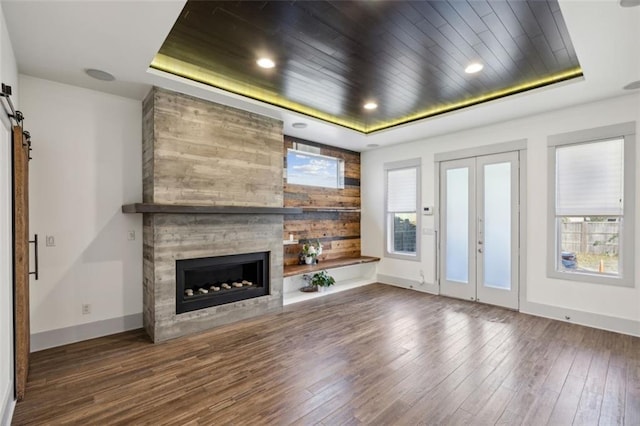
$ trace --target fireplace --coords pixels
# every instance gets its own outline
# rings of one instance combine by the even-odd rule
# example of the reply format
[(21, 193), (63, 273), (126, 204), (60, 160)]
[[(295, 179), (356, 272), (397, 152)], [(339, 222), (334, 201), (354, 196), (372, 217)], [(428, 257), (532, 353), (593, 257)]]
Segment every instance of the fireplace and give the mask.
[(254, 253), (176, 260), (176, 314), (183, 313), (267, 295), (269, 294), (269, 252)]
[[(143, 102), (143, 237), (143, 325), (152, 340), (158, 342), (207, 330), (272, 312), (277, 312), (282, 309), (283, 269), (283, 138), (281, 121), (158, 88), (154, 88)], [(258, 258), (236, 258), (234, 267), (228, 265), (231, 255), (251, 256), (262, 251)], [(211, 277), (208, 272), (218, 273), (228, 267), (227, 276)], [(242, 284), (243, 280), (252, 284), (233, 288), (233, 281)], [(225, 282), (232, 287), (222, 291)], [(241, 266), (251, 262), (254, 266)], [(220, 287), (217, 292), (210, 287)]]

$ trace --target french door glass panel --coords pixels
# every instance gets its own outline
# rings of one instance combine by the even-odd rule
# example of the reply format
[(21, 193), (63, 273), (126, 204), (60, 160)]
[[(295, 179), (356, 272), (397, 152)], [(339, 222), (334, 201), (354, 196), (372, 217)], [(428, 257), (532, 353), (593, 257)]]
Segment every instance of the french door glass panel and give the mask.
[(508, 161), (503, 163), (489, 164), (484, 166), (484, 204), (483, 233), (484, 237), (483, 244), (483, 264), (484, 276), (482, 282), (484, 286), (509, 290), (511, 286), (511, 193), (511, 165)]
[(446, 270), (445, 275), (447, 280), (456, 282), (465, 283), (469, 283), (469, 167), (450, 169), (446, 171), (447, 198), (446, 203)]

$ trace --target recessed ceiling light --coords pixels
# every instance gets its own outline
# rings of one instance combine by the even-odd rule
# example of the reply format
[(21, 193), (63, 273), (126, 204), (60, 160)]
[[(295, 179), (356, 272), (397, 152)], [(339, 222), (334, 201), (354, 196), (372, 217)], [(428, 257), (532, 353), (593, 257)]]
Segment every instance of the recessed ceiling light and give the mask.
[(374, 148), (379, 147), (379, 144), (374, 143), (370, 143), (370, 144), (365, 145), (370, 148)]
[(465, 68), (465, 72), (469, 74), (477, 73), (478, 72), (482, 70), (484, 66), (480, 63), (475, 62), (470, 64)]
[(107, 72), (97, 69), (85, 69), (85, 73), (91, 77), (98, 80), (105, 81), (114, 81), (115, 77), (111, 74)]
[(373, 102), (368, 102), (364, 104), (363, 107), (368, 110), (373, 110), (377, 108), (378, 107), (377, 103)]
[(640, 89), (640, 80), (639, 80), (632, 82), (624, 86), (623, 89), (628, 90), (633, 90)]
[(292, 124), (292, 126), (293, 128), (302, 129), (307, 127), (307, 124), (302, 122), (296, 122)]
[(620, 0), (620, 5), (623, 7), (635, 7), (640, 5), (640, 0)]
[(265, 58), (259, 58), (257, 61), (258, 66), (259, 66), (266, 69), (274, 68), (275, 67), (275, 63), (272, 59), (264, 57)]

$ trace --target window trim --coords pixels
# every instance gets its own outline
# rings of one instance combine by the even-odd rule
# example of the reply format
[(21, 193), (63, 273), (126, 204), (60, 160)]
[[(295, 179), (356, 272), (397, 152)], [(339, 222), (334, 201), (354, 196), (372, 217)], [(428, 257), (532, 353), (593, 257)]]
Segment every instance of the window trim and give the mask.
[[(384, 163), (384, 228), (383, 249), (384, 257), (420, 262), (421, 258), (421, 213), (420, 209), (421, 203), (422, 186), (421, 179), (421, 158), (416, 158), (407, 160)], [(416, 250), (415, 254), (404, 254), (389, 251), (389, 222), (388, 201), (388, 172), (392, 170), (406, 169), (409, 168), (416, 168)]]
[[(547, 277), (566, 280), (627, 287), (635, 287), (635, 202), (635, 164), (636, 160), (635, 141), (636, 122), (627, 122), (619, 124), (571, 132), (549, 136), (547, 142), (548, 153), (547, 190), (548, 194), (547, 223)], [(622, 256), (621, 261), (622, 268), (620, 277), (609, 277), (593, 274), (574, 272), (556, 271), (557, 252), (556, 201), (556, 148), (564, 146), (606, 141), (615, 138), (624, 138), (624, 190), (623, 229), (620, 235)]]

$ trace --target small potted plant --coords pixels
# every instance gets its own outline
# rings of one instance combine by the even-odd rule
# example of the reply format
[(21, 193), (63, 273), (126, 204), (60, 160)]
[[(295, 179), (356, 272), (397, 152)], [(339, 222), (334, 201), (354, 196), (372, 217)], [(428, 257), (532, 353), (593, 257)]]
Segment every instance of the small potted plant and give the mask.
[(313, 263), (317, 253), (316, 247), (314, 245), (307, 243), (306, 242), (303, 246), (302, 251), (305, 261), (305, 263), (309, 265)]
[(312, 286), (316, 287), (318, 292), (323, 292), (325, 288), (335, 284), (335, 279), (328, 274), (326, 270), (324, 270), (314, 274), (311, 278), (310, 283)]

